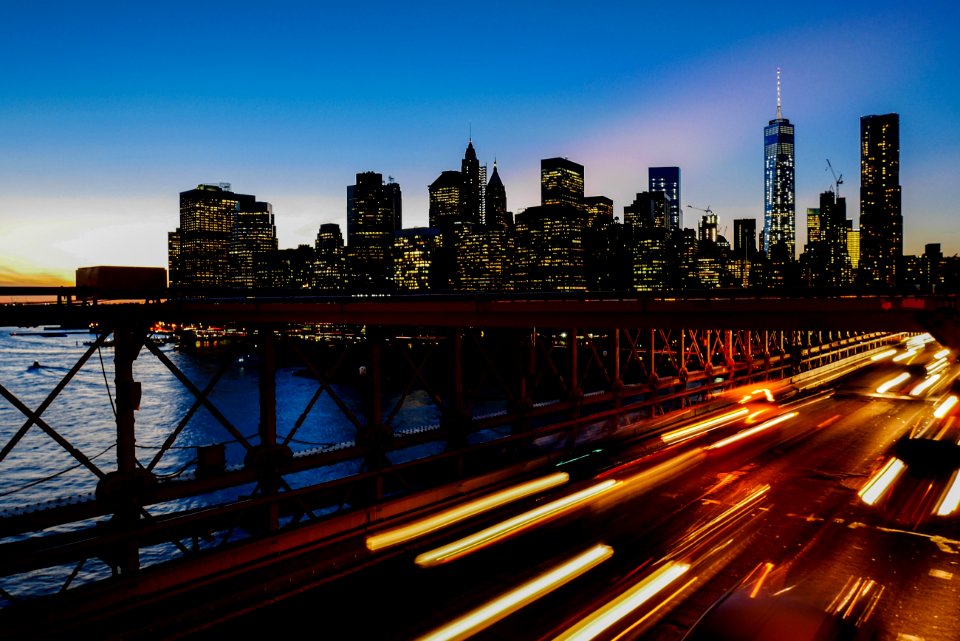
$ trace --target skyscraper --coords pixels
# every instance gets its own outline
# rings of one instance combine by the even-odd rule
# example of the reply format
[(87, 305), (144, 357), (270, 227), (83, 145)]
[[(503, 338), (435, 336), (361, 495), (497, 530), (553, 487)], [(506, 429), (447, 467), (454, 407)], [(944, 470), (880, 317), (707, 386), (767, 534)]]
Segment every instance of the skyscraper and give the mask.
[(584, 198), (584, 208), (587, 213), (587, 219), (586, 223), (588, 227), (592, 226), (595, 220), (600, 220), (606, 222), (613, 222), (613, 200), (605, 196), (593, 196)]
[(462, 183), (460, 191), (460, 214), (459, 219), (466, 222), (481, 223), (481, 200), (483, 188), (481, 183), (480, 166), (471, 139), (468, 143), (461, 165)]
[(394, 275), (393, 255), (394, 235), (401, 225), (401, 195), (399, 183), (384, 183), (381, 174), (373, 172), (357, 173), (357, 184), (347, 187), (348, 201), (347, 227), (349, 280), (351, 289), (369, 291), (383, 291), (391, 288)]
[(484, 224), (489, 228), (508, 228), (512, 222), (507, 206), (507, 198), (504, 185), (499, 175), (496, 161), (494, 160), (493, 171), (485, 190), (485, 217)]
[(896, 285), (898, 265), (903, 256), (903, 221), (901, 207), (901, 187), (899, 183), (899, 116), (896, 112), (883, 115), (873, 115), (861, 117), (861, 164), (860, 213), (861, 251), (858, 279), (865, 284), (891, 287)]
[(736, 219), (733, 221), (734, 225), (734, 249), (733, 247), (734, 258), (741, 259), (748, 259), (753, 257), (757, 250), (755, 240), (757, 236), (756, 231), (756, 220), (751, 218), (749, 219)]
[(463, 186), (463, 173), (456, 171), (443, 171), (437, 179), (428, 187), (429, 197), (429, 209), (428, 218), (430, 227), (438, 228), (457, 221), (461, 221), (461, 193)]
[(772, 249), (779, 245), (782, 246), (777, 253), (780, 257), (789, 261), (795, 260), (795, 168), (794, 127), (789, 120), (782, 117), (780, 90), (780, 71), (778, 67), (777, 74), (777, 117), (769, 122), (764, 129), (764, 216), (763, 239), (764, 250), (769, 258)]
[(581, 211), (584, 207), (584, 166), (563, 158), (541, 159), (541, 205), (569, 205)]
[(649, 167), (648, 172), (648, 191), (652, 193), (664, 193), (668, 217), (668, 227), (674, 231), (682, 227), (680, 167)]
[(336, 290), (343, 289), (345, 283), (344, 242), (340, 226), (335, 223), (325, 223), (320, 226), (315, 242), (315, 249), (317, 258), (314, 271), (314, 287), (325, 290)]
[(171, 287), (204, 288), (226, 286), (230, 281), (230, 258), (231, 238), (240, 198), (254, 202), (256, 197), (239, 195), (232, 192), (229, 182), (216, 185), (202, 184), (191, 190), (180, 193), (180, 226), (168, 236), (170, 280)]
[(230, 285), (243, 288), (259, 287), (267, 284), (260, 276), (259, 266), (264, 258), (272, 252), (277, 252), (278, 245), (271, 203), (256, 201), (255, 196), (237, 195), (238, 203), (231, 231), (230, 244), (230, 275), (228, 280)]

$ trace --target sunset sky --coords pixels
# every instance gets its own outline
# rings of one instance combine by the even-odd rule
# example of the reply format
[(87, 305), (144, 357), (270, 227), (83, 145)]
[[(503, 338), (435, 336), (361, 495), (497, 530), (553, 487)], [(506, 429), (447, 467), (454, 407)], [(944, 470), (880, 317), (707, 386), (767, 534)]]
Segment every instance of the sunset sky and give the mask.
[[(178, 193), (205, 182), (231, 182), (234, 190), (273, 203), (281, 248), (312, 242), (321, 223), (345, 223), (346, 189), (358, 172), (372, 170), (395, 178), (403, 190), (404, 226), (427, 225), (427, 187), (444, 169), (457, 169), (471, 130), (480, 161), (491, 166), (496, 158), (512, 212), (539, 203), (539, 159), (562, 155), (585, 166), (587, 194), (612, 197), (617, 215), (646, 186), (648, 166), (677, 165), (682, 169), (683, 204), (714, 209), (729, 238), (734, 218), (763, 217), (763, 127), (776, 112), (776, 67), (783, 67), (783, 114), (796, 125), (798, 249), (805, 243), (805, 211), (832, 182), (825, 159), (843, 174), (849, 216), (859, 219), (859, 116), (898, 111), (900, 118), (905, 252), (922, 253), (924, 243), (940, 241), (945, 255), (960, 253), (960, 47), (956, 34), (960, 11), (953, 3), (897, 2), (814, 3), (815, 9), (783, 3), (637, 3), (633, 2), (301, 3), (211, 3), (3, 3), (0, 15), (0, 284), (72, 282), (76, 267), (100, 264), (167, 266), (166, 235), (178, 225)], [(685, 208), (685, 226), (694, 227), (698, 212)]]

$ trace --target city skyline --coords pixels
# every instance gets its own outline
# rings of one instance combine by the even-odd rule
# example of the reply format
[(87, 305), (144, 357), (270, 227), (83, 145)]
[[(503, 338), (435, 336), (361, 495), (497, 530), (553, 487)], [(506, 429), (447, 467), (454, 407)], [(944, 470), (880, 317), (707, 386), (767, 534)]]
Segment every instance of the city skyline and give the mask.
[[(335, 35), (333, 26), (353, 15), (332, 10), (305, 12), (302, 26), (279, 14), (265, 17), (262, 43), (276, 46), (261, 59), (239, 51), (217, 52), (218, 35), (186, 56), (167, 52), (171, 44), (220, 19), (249, 36), (258, 13), (246, 4), (225, 15), (200, 8), (185, 27), (174, 10), (160, 15), (119, 8), (109, 20), (68, 7), (40, 29), (28, 9), (4, 10), (12, 36), (7, 43), (24, 63), (5, 72), (2, 128), (0, 282), (30, 282), (43, 273), (70, 282), (74, 268), (91, 264), (166, 265), (166, 233), (177, 225), (177, 194), (202, 182), (227, 182), (272, 204), (281, 248), (313, 243), (321, 224), (334, 222), (346, 229), (345, 189), (359, 172), (375, 171), (404, 185), (404, 227), (427, 225), (428, 186), (460, 157), (471, 132), (481, 166), (496, 162), (514, 212), (539, 204), (539, 160), (557, 156), (585, 166), (585, 192), (612, 197), (617, 217), (646, 184), (648, 167), (678, 166), (683, 174), (683, 203), (716, 211), (721, 232), (732, 240), (734, 219), (763, 219), (762, 149), (758, 127), (776, 115), (775, 68), (783, 67), (783, 111), (797, 127), (796, 211), (816, 206), (821, 192), (832, 183), (826, 158), (843, 174), (850, 217), (859, 224), (859, 117), (869, 114), (900, 113), (905, 254), (920, 254), (925, 243), (941, 242), (945, 256), (960, 251), (960, 230), (953, 219), (958, 195), (950, 170), (960, 162), (957, 87), (943, 81), (958, 47), (949, 38), (949, 5), (910, 9), (875, 3), (832, 9), (829, 16), (796, 10), (793, 25), (768, 34), (758, 5), (719, 15), (708, 9), (630, 49), (618, 43), (581, 56), (566, 69), (575, 80), (566, 84), (531, 53), (599, 23), (615, 34), (629, 32), (622, 23), (641, 14), (621, 7), (603, 7), (596, 17), (565, 5), (571, 16), (545, 15), (530, 8), (514, 10), (505, 25), (479, 15), (487, 39), (476, 55), (491, 65), (483, 86), (456, 79), (429, 93), (432, 64), (448, 68), (441, 49), (413, 43), (422, 31), (416, 11), (373, 29), (384, 39), (368, 53), (330, 63), (328, 57), (356, 28)], [(157, 32), (135, 41), (120, 28), (131, 20), (149, 20)], [(280, 42), (287, 30), (303, 35), (306, 25), (323, 26), (315, 41)], [(707, 37), (713, 27), (728, 30), (708, 45), (691, 43), (693, 36)], [(389, 44), (408, 47), (390, 71)], [(360, 91), (360, 80), (373, 72), (383, 84)], [(427, 21), (448, 42), (443, 25), (459, 23), (454, 15), (449, 22)], [(798, 215), (797, 254), (802, 250), (805, 229)], [(682, 33), (686, 47), (668, 47)]]

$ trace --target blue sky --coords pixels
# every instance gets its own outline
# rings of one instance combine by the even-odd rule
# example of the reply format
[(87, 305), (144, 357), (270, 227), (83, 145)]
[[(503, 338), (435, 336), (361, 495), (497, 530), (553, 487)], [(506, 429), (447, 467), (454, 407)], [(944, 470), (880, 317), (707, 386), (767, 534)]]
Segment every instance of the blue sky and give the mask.
[[(0, 209), (0, 283), (41, 281), (49, 277), (71, 280), (74, 268), (94, 264), (166, 265), (166, 233), (178, 224), (178, 193), (202, 182), (231, 181), (235, 190), (273, 203), (281, 247), (312, 242), (320, 223), (345, 221), (345, 189), (357, 172), (371, 170), (395, 177), (403, 189), (405, 226), (426, 225), (427, 186), (442, 170), (458, 168), (470, 127), (481, 162), (497, 159), (512, 211), (539, 203), (539, 159), (563, 155), (586, 166), (586, 191), (613, 197), (618, 213), (645, 186), (648, 165), (678, 165), (683, 169), (683, 203), (716, 210), (722, 230), (739, 217), (762, 217), (762, 127), (775, 113), (775, 69), (783, 68), (783, 112), (797, 127), (798, 248), (803, 245), (804, 213), (831, 182), (825, 158), (843, 173), (849, 216), (859, 218), (859, 116), (894, 111), (901, 114), (901, 159), (906, 251), (920, 253), (925, 242), (941, 242), (948, 256), (959, 251), (960, 90), (957, 81), (960, 52), (953, 31), (960, 22), (960, 11), (947, 3), (817, 3), (810, 8), (777, 3), (743, 3), (732, 9), (720, 3), (480, 3), (303, 3), (269, 3), (9, 3), (0, 9)], [(684, 224), (696, 223), (689, 209)]]

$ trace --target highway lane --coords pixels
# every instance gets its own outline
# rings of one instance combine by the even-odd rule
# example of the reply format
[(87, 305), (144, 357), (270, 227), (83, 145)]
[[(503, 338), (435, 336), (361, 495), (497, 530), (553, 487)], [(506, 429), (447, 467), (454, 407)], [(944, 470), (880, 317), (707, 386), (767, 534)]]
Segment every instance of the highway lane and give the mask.
[[(431, 632), (457, 617), (518, 588), (600, 542), (613, 548), (612, 556), (476, 634), (473, 638), (552, 638), (653, 573), (668, 556), (692, 566), (664, 592), (675, 597), (644, 618), (657, 603), (654, 599), (626, 614), (598, 638), (680, 639), (709, 606), (757, 569), (771, 563), (771, 583), (801, 582), (814, 602), (841, 590), (851, 576), (870, 577), (885, 588), (873, 618), (887, 638), (960, 638), (960, 629), (946, 613), (957, 611), (960, 601), (952, 582), (956, 563), (951, 557), (960, 546), (887, 525), (884, 515), (863, 505), (857, 494), (899, 436), (922, 428), (955, 372), (951, 364), (936, 383), (914, 398), (901, 388), (877, 394), (876, 389), (912, 366), (912, 387), (925, 377), (917, 368), (932, 360), (929, 349), (895, 363), (889, 358), (838, 383), (831, 394), (783, 404), (749, 403), (750, 413), (767, 410), (747, 423), (747, 416), (600, 479), (549, 490), (383, 553), (383, 562), (204, 632), (204, 637), (291, 631), (304, 621), (338, 639), (335, 630), (352, 629), (362, 638), (409, 639)], [(453, 561), (426, 568), (414, 565), (416, 556), (489, 526), (599, 483), (606, 479), (622, 483), (557, 519)], [(798, 412), (797, 416), (718, 449), (703, 449), (761, 425), (774, 415)], [(735, 507), (764, 487), (763, 492), (740, 507)]]

